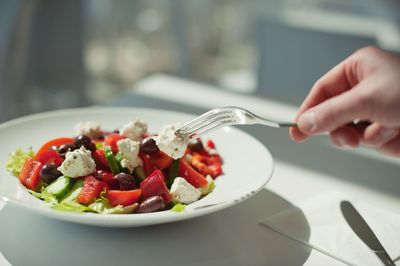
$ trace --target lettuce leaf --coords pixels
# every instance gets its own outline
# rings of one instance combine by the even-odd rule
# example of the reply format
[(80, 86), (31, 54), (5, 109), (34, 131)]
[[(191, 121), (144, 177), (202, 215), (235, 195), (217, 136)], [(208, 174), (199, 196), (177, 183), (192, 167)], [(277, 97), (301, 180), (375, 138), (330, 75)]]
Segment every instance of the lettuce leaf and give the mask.
[(174, 205), (171, 209), (171, 211), (176, 212), (183, 212), (185, 210), (186, 206), (185, 204), (178, 203)]
[(6, 163), (6, 169), (15, 176), (19, 175), (25, 161), (28, 157), (33, 157), (34, 155), (34, 151), (30, 147), (27, 152), (22, 149), (18, 149), (14, 152), (10, 154), (8, 159)]

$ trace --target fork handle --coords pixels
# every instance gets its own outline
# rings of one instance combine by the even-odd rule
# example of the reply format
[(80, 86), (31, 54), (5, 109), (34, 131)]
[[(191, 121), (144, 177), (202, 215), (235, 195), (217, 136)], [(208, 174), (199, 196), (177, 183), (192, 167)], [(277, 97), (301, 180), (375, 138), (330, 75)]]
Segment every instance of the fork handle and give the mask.
[(255, 116), (254, 119), (255, 124), (260, 124), (268, 126), (277, 128), (288, 127), (297, 127), (297, 124), (292, 122), (284, 122), (271, 120), (262, 118), (258, 116)]
[(278, 127), (297, 127), (297, 123), (289, 122), (281, 122), (277, 123), (278, 125)]

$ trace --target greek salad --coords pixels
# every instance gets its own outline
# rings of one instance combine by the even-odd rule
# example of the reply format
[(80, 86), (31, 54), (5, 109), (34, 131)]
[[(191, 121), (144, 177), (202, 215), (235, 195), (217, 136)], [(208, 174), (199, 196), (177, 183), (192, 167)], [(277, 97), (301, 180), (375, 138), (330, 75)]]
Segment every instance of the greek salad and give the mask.
[(48, 141), (35, 153), (31, 148), (27, 151), (19, 149), (10, 155), (6, 167), (32, 195), (48, 203), (56, 210), (79, 212), (91, 212), (105, 214), (140, 213), (146, 213), (170, 210), (179, 212), (184, 210), (185, 206), (194, 202), (211, 193), (215, 186), (214, 179), (222, 174), (222, 160), (213, 141), (209, 140), (203, 143), (200, 138), (191, 139), (186, 135), (176, 133), (177, 124), (163, 126), (156, 134), (149, 133), (147, 123), (138, 118), (111, 132), (103, 130), (98, 123), (91, 121), (81, 122), (75, 125), (75, 137), (60, 137)]

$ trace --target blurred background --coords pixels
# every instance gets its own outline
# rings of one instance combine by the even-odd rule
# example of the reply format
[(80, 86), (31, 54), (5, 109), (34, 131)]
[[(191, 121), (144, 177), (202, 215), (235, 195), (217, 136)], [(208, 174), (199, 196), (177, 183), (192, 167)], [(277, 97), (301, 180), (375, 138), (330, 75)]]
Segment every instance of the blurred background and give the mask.
[(400, 52), (400, 1), (394, 0), (215, 0), (138, 0), (134, 1), (76, 0), (0, 0), (0, 122), (23, 115), (53, 109), (100, 104), (131, 89), (137, 81), (156, 73), (163, 73), (214, 85), (221, 89), (243, 94), (253, 94), (298, 106), (314, 82), (324, 73), (357, 49), (367, 45), (374, 45), (396, 52)]

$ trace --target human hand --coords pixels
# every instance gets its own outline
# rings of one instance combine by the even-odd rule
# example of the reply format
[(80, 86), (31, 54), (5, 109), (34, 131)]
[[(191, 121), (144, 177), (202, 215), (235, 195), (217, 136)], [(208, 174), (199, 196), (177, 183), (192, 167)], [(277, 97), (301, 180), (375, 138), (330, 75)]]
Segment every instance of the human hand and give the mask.
[[(374, 148), (387, 155), (400, 156), (400, 56), (386, 52), (374, 47), (367, 47), (359, 50), (339, 64), (317, 81), (299, 109), (296, 119), (298, 126), (290, 129), (291, 138), (295, 141), (300, 142), (312, 135), (329, 132), (331, 140), (334, 144), (340, 147), (356, 147), (360, 144)], [(370, 123), (353, 124), (354, 120), (367, 121)]]

